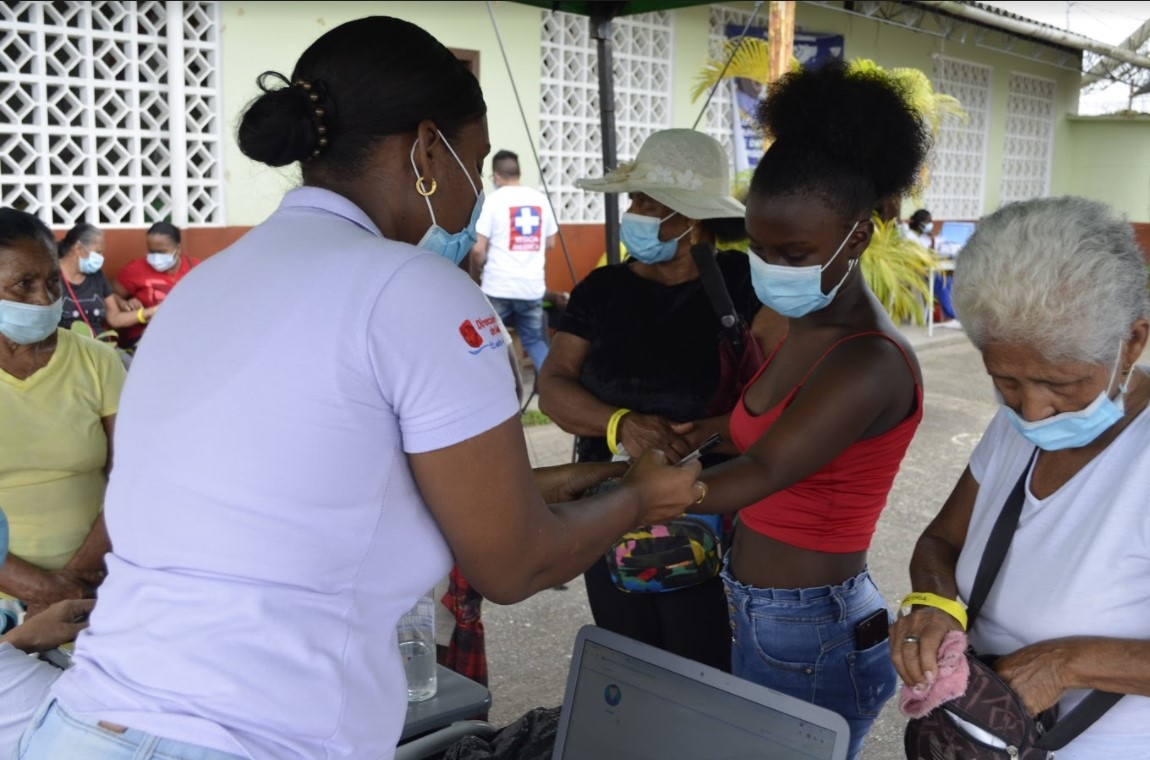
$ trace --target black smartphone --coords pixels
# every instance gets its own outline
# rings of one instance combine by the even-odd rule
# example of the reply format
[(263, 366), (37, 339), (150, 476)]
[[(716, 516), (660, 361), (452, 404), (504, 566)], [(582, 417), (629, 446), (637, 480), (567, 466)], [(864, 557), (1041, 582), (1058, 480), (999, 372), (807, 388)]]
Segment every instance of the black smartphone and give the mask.
[(680, 467), (694, 461), (707, 453), (723, 441), (721, 434), (715, 433), (704, 441), (700, 446), (679, 460), (675, 466)]
[(890, 624), (888, 612), (884, 607), (870, 614), (856, 625), (855, 634), (856, 650), (860, 651), (868, 649), (880, 643), (888, 638)]

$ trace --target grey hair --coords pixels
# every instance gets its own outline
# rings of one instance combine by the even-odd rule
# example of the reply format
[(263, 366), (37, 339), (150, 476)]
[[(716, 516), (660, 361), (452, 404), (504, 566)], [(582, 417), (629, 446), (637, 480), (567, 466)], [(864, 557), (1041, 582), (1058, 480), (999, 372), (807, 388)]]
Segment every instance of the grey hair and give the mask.
[(983, 220), (957, 258), (952, 297), (957, 317), (975, 346), (982, 351), (989, 342), (1030, 345), (1051, 362), (1113, 363), (1122, 340), (1129, 338), (1133, 322), (1150, 314), (1146, 265), (1130, 225), (1099, 202), (1068, 196), (1011, 203)]

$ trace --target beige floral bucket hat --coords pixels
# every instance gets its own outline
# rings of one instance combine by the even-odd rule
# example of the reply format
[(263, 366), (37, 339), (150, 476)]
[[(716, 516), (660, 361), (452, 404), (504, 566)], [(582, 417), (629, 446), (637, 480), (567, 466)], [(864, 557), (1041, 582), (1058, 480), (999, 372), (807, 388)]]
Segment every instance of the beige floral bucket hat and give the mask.
[(576, 186), (586, 191), (609, 193), (642, 192), (660, 203), (690, 219), (733, 218), (745, 216), (745, 206), (731, 196), (730, 161), (721, 144), (712, 137), (690, 129), (671, 129), (652, 133), (642, 145), (635, 160), (625, 164), (601, 178), (577, 180)]

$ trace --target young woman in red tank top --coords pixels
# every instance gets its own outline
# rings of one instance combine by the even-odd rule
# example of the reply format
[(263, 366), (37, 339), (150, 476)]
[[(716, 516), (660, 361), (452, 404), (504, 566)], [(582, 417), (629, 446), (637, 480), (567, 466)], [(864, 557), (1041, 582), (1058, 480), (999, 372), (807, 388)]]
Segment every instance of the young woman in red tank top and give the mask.
[[(789, 333), (745, 391), (730, 420), (731, 439), (741, 456), (703, 472), (709, 491), (695, 511), (742, 511), (724, 572), (734, 632), (732, 663), (736, 674), (840, 712), (851, 726), (851, 757), (856, 757), (868, 728), (897, 685), (886, 642), (887, 604), (866, 572), (867, 548), (900, 463), (922, 416), (921, 373), (912, 351), (869, 288), (857, 266), (872, 236), (871, 212), (884, 199), (902, 197), (915, 182), (930, 141), (922, 121), (897, 88), (883, 76), (849, 74), (838, 64), (785, 76), (760, 109), (759, 119), (774, 141), (755, 171), (747, 204), (746, 226), (751, 240), (751, 271), (756, 291), (763, 303), (789, 318)], [(700, 438), (713, 431), (702, 423), (692, 433)]]

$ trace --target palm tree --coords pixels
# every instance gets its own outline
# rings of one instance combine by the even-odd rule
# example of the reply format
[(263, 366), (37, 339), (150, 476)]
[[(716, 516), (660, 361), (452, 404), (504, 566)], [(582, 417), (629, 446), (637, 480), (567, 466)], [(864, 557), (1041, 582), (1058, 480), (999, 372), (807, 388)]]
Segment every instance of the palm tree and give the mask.
[(769, 49), (767, 41), (757, 38), (745, 37), (740, 40), (735, 38), (725, 42), (721, 58), (709, 60), (697, 77), (696, 84), (692, 91), (692, 102), (697, 101), (699, 97), (714, 87), (721, 81), (739, 78), (750, 79), (761, 83), (765, 86), (769, 84)]

